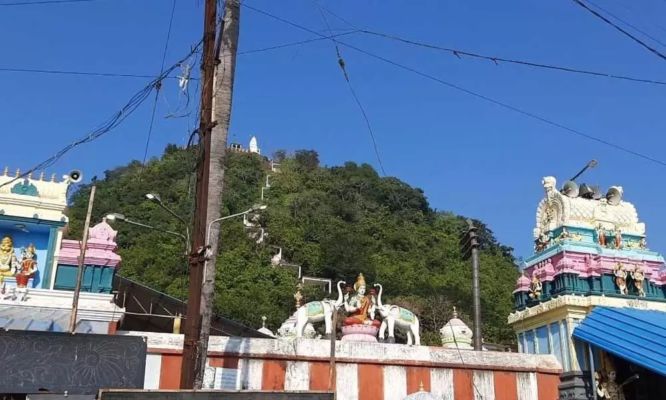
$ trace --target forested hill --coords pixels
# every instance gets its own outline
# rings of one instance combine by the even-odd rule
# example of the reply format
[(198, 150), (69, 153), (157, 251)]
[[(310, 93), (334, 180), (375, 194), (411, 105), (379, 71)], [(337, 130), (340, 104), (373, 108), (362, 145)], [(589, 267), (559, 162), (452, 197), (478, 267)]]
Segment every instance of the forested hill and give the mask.
[[(271, 266), (270, 260), (276, 251), (273, 246), (282, 247), (285, 261), (302, 266), (305, 275), (352, 281), (362, 271), (369, 283), (380, 282), (384, 287), (384, 301), (409, 307), (420, 316), (424, 343), (439, 344), (439, 330), (451, 316), (452, 307), (456, 305), (462, 318), (471, 326), (471, 270), (469, 262), (462, 260), (459, 247), (459, 235), (465, 225), (463, 218), (451, 213), (433, 211), (422, 191), (394, 178), (381, 178), (370, 165), (349, 162), (342, 166), (322, 167), (315, 151), (299, 151), (287, 158), (282, 151), (275, 155), (282, 160), (278, 173), (271, 173), (261, 222), (268, 234), (261, 245), (247, 235), (241, 219), (225, 221), (222, 226), (221, 255), (218, 259), (216, 306), (219, 313), (253, 327), (260, 327), (262, 315), (267, 315), (269, 328), (275, 331), (294, 310), (294, 295), (297, 279), (292, 269)], [(185, 217), (192, 214), (193, 178), (196, 150), (168, 146), (162, 158), (151, 161), (144, 167), (137, 161), (106, 172), (103, 179), (95, 180), (97, 188), (93, 220), (100, 220), (106, 213), (119, 212), (134, 220), (172, 231), (183, 231), (176, 220), (145, 197), (147, 192), (157, 192), (168, 206)], [(120, 274), (181, 298), (187, 289), (184, 245), (179, 238), (117, 222), (115, 226), (123, 262)], [(483, 329), (485, 341), (511, 343), (514, 337), (506, 322), (512, 303), (511, 293), (518, 274), (510, 249), (498, 243), (489, 229), (479, 222), (483, 245), (481, 253), (481, 281)], [(229, 153), (222, 215), (240, 212), (259, 202), (261, 189), (269, 172), (264, 157), (246, 153)], [(80, 237), (90, 186), (82, 184), (71, 198), (69, 236)], [(310, 292), (308, 300), (320, 295)]]

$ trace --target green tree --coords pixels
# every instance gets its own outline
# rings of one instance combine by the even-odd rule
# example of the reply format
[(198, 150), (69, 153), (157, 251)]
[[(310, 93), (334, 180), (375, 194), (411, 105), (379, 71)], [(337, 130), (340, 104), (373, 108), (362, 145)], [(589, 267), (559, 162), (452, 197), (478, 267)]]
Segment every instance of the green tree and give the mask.
[[(411, 308), (420, 315), (423, 343), (439, 344), (439, 330), (450, 317), (453, 305), (458, 308), (460, 317), (471, 326), (472, 304), (470, 262), (462, 259), (459, 246), (460, 234), (466, 226), (464, 217), (448, 212), (437, 212), (431, 209), (423, 191), (395, 178), (383, 178), (369, 165), (350, 162), (329, 168), (320, 166), (318, 154), (312, 150), (301, 150), (290, 157), (281, 151), (279, 172), (272, 172), (267, 159), (255, 154), (230, 152), (226, 158), (225, 190), (221, 213), (226, 215), (243, 211), (259, 201), (261, 188), (269, 174), (270, 188), (264, 192), (267, 209), (259, 217), (266, 234), (262, 243), (245, 228), (239, 219), (226, 221), (221, 225), (220, 254), (217, 261), (216, 311), (228, 317), (258, 328), (263, 314), (274, 331), (293, 311), (297, 279), (293, 268), (271, 267), (270, 260), (278, 247), (282, 249), (284, 260), (300, 266), (305, 275), (353, 282), (359, 272), (364, 272), (369, 283), (380, 282), (384, 288), (384, 302)], [(159, 192), (166, 204), (190, 220), (193, 211), (194, 175), (198, 150), (168, 146), (162, 158), (151, 160), (145, 167), (136, 161), (106, 172), (104, 178), (96, 180), (98, 190), (93, 216), (96, 221), (108, 212), (120, 212), (134, 219), (162, 229), (182, 231), (185, 227), (145, 197), (146, 192)], [(179, 238), (117, 222), (119, 247), (123, 260), (121, 274), (178, 297), (184, 297), (187, 283), (184, 243)], [(483, 330), (485, 341), (511, 343), (515, 337), (505, 321), (512, 308), (512, 291), (518, 275), (511, 248), (502, 245), (482, 221), (477, 221), (481, 238), (481, 283)], [(82, 185), (72, 196), (69, 214), (71, 219), (69, 233), (79, 238), (90, 186)], [(308, 300), (319, 299), (322, 294), (308, 289), (303, 291)]]

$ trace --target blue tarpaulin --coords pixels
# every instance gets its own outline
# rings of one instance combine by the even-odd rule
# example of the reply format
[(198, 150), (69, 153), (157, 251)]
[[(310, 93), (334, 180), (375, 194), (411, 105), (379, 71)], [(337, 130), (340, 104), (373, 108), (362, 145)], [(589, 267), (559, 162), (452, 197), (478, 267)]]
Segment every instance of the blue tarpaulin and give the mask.
[[(9, 330), (17, 330), (38, 331), (65, 332), (68, 328), (71, 310), (53, 309), (41, 307), (32, 307), (8, 306), (4, 305), (0, 307), (0, 329)], [(92, 333), (92, 328), (88, 322), (79, 320), (77, 322), (76, 333)]]
[(632, 363), (653, 371), (666, 377), (666, 312), (628, 308), (596, 307), (592, 311), (573, 332), (573, 337), (585, 342)]

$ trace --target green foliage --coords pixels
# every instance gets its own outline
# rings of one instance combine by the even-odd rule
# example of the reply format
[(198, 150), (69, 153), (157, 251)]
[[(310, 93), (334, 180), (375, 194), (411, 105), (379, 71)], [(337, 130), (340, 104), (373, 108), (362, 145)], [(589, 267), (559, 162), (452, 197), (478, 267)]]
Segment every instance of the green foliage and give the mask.
[[(261, 316), (266, 314), (269, 327), (274, 330), (294, 311), (294, 294), (297, 281), (292, 269), (270, 267), (275, 245), (283, 249), (283, 258), (291, 263), (301, 265), (305, 275), (352, 282), (361, 271), (369, 282), (381, 282), (384, 287), (384, 303), (399, 304), (420, 315), (423, 343), (439, 344), (439, 330), (450, 317), (453, 305), (458, 308), (460, 316), (471, 326), (472, 303), (470, 262), (462, 260), (459, 247), (460, 232), (467, 226), (462, 216), (432, 211), (422, 191), (394, 178), (381, 178), (370, 165), (350, 162), (333, 168), (320, 167), (316, 151), (300, 150), (292, 158), (280, 151), (280, 173), (271, 173), (266, 160), (258, 155), (243, 153), (229, 153), (226, 160), (225, 189), (222, 213), (226, 215), (243, 211), (259, 201), (261, 188), (268, 172), (271, 187), (265, 191), (267, 207), (260, 220), (268, 233), (264, 244), (259, 245), (247, 235), (240, 220), (225, 221), (222, 225), (216, 289), (216, 308), (219, 313), (254, 327), (260, 326)], [(137, 161), (107, 172), (105, 178), (97, 181), (94, 221), (109, 212), (120, 212), (135, 220), (164, 229), (181, 232), (185, 228), (157, 205), (145, 199), (145, 192), (160, 192), (164, 203), (189, 220), (192, 214), (194, 187), (193, 172), (198, 150), (183, 150), (170, 145), (161, 159), (151, 160), (144, 168)], [(187, 284), (183, 242), (179, 238), (122, 223), (116, 223), (123, 262), (121, 274), (181, 298)], [(481, 281), (483, 332), (485, 340), (492, 342), (512, 342), (514, 336), (505, 321), (512, 307), (511, 294), (517, 274), (510, 248), (501, 245), (485, 225), (477, 221), (482, 242), (481, 257)], [(72, 195), (70, 234), (79, 238), (90, 187), (82, 186)], [(305, 290), (306, 300), (319, 299), (313, 290)]]

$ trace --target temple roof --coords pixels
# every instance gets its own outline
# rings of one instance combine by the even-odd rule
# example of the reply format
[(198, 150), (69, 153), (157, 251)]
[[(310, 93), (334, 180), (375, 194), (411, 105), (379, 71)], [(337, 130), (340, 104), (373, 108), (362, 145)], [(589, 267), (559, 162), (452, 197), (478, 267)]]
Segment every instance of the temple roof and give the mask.
[(36, 179), (30, 174), (23, 177), (18, 169), (15, 174), (10, 174), (7, 167), (0, 174), (0, 214), (13, 217), (30, 218), (50, 221), (67, 222), (67, 217), (63, 214), (67, 204), (67, 192), (71, 179), (57, 180), (54, 174), (47, 180), (42, 172)]
[[(645, 225), (639, 221), (637, 212), (633, 204), (624, 200), (610, 201), (603, 197), (598, 199), (581, 197), (567, 196), (556, 189), (556, 179), (552, 177), (545, 177), (542, 182), (545, 192), (545, 196), (539, 204), (536, 214), (536, 226), (534, 230), (534, 237), (538, 238), (540, 234), (565, 226), (595, 229), (600, 225), (606, 229), (621, 229), (622, 233), (640, 236), (645, 236)], [(621, 198), (623, 191), (621, 187), (614, 187)]]

